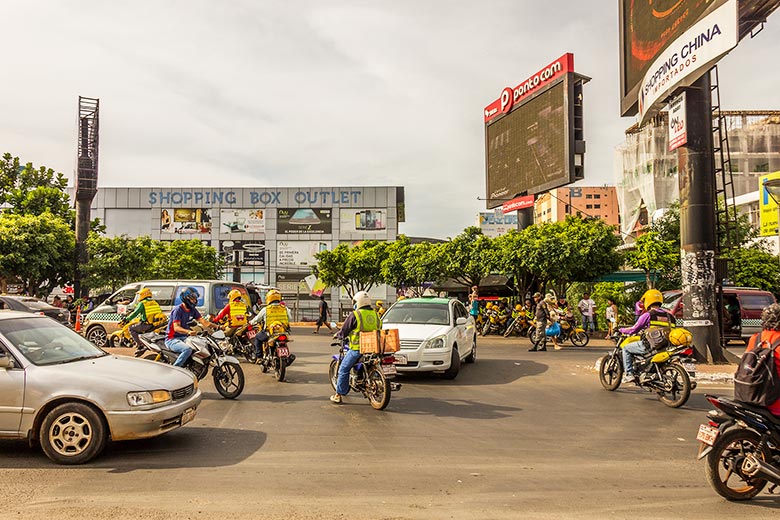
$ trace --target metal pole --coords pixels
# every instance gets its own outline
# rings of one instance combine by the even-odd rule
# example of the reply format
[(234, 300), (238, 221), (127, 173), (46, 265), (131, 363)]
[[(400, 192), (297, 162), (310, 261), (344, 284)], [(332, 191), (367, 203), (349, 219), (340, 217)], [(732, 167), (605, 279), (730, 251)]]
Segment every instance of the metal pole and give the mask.
[(721, 346), (719, 320), (716, 305), (715, 253), (716, 247), (716, 191), (714, 174), (710, 75), (705, 74), (690, 87), (686, 88), (688, 136), (688, 143), (679, 149), (678, 155), (679, 169), (681, 242), (681, 268), (685, 327), (692, 332), (697, 357), (698, 361), (707, 361), (709, 352), (714, 363), (726, 362)]
[(518, 226), (518, 230), (524, 229), (534, 224), (534, 207), (517, 210)]

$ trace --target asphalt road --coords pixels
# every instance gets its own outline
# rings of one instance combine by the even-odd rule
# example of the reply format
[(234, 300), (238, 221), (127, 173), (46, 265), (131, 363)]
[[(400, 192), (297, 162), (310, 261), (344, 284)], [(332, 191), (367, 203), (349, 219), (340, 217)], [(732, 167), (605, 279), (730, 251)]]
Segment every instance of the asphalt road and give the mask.
[(696, 431), (709, 407), (703, 392), (730, 393), (730, 388), (700, 387), (682, 410), (667, 409), (653, 395), (634, 389), (605, 392), (592, 366), (608, 349), (595, 347), (529, 354), (526, 339), (480, 338), (478, 363), (464, 366), (456, 381), (445, 381), (429, 376), (401, 377), (402, 387), (384, 412), (374, 411), (362, 397), (350, 396), (341, 407), (328, 402), (327, 368), (332, 350), (327, 335), (311, 335), (309, 329), (299, 329), (291, 348), (299, 355), (283, 384), (253, 365), (245, 365), (248, 386), (237, 401), (222, 400), (208, 380), (202, 384), (205, 397), (194, 423), (157, 439), (111, 444), (95, 462), (81, 467), (53, 466), (40, 451), (19, 442), (0, 441), (0, 518), (217, 518), (367, 519), (644, 518), (777, 518), (780, 500), (764, 493), (750, 503), (729, 503), (717, 496), (705, 482), (703, 462), (696, 462)]

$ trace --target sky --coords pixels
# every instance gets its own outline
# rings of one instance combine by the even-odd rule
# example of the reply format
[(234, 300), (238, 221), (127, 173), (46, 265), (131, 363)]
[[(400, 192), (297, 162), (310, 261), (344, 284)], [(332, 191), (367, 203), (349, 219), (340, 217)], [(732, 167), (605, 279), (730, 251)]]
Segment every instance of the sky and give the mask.
[[(100, 146), (99, 187), (252, 187), (405, 186), (407, 221), (399, 226), (401, 234), (438, 238), (453, 237), (475, 222), (477, 213), (485, 208), (485, 163), (483, 110), (506, 86), (515, 86), (566, 52), (574, 52), (575, 70), (593, 79), (584, 87), (586, 152), (584, 185), (614, 184), (614, 150), (636, 118), (619, 117), (618, 0), (393, 0), (233, 1), (175, 0), (135, 1), (100, 0), (3, 0), (0, 39), (4, 72), (0, 87), (0, 151), (62, 172), (72, 179), (75, 165), (78, 95), (100, 98)], [(780, 109), (780, 14), (774, 13), (759, 36), (744, 41), (719, 63), (723, 109)]]

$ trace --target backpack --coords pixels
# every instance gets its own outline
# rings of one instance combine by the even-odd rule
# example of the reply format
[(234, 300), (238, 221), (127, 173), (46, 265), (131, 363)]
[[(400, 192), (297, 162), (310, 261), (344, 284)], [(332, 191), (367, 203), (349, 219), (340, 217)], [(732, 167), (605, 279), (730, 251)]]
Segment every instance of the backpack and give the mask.
[[(776, 340), (771, 344), (765, 340), (760, 342), (754, 349), (743, 354), (734, 377), (734, 398), (738, 401), (755, 406), (766, 407), (780, 399), (780, 381), (775, 367), (774, 352), (780, 344), (780, 340)], [(756, 336), (756, 341), (760, 340), (760, 332)]]
[(671, 329), (670, 327), (656, 326), (651, 326), (644, 332), (644, 338), (651, 352), (658, 352), (667, 348), (670, 346), (669, 336)]

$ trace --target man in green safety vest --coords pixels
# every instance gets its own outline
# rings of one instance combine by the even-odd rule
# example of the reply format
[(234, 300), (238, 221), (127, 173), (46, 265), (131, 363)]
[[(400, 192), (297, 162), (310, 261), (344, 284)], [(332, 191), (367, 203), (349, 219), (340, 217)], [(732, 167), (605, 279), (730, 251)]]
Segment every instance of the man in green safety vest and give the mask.
[(345, 354), (338, 368), (338, 376), (335, 394), (330, 397), (331, 401), (337, 404), (342, 403), (342, 399), (349, 391), (349, 374), (352, 368), (358, 361), (360, 357), (360, 333), (381, 330), (381, 320), (377, 312), (372, 308), (370, 295), (365, 291), (360, 291), (353, 296), (353, 313), (348, 316), (343, 325), (339, 334), (341, 338), (349, 338), (349, 349)]
[(129, 322), (138, 317), (139, 321), (129, 327), (129, 332), (137, 348), (140, 347), (139, 334), (145, 333), (154, 329), (153, 323), (157, 315), (163, 314), (160, 305), (153, 299), (151, 290), (147, 287), (138, 290), (139, 301), (137, 306), (131, 314), (122, 319), (123, 322)]

